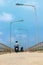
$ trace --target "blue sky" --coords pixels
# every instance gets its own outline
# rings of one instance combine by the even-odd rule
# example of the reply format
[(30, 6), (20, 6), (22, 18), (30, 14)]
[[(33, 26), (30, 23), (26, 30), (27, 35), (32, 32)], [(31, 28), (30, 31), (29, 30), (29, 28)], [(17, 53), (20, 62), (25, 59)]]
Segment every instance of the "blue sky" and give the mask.
[[(15, 23), (12, 23), (12, 36), (11, 34), (12, 41), (11, 39), (12, 43), (12, 48), (15, 43), (15, 40), (18, 40), (20, 45), (22, 46), (22, 45), (26, 48), (31, 46), (35, 44), (36, 44), (36, 24), (34, 10), (32, 7), (21, 6), (19, 7), (14, 4), (19, 3), (21, 3), (35, 5), (36, 7), (37, 16), (38, 20), (37, 25), (38, 23), (38, 42), (42, 42), (43, 40), (43, 35), (42, 37), (43, 33), (43, 0), (0, 0), (0, 42), (9, 46), (10, 46), (10, 22), (13, 22)], [(21, 20), (22, 19), (25, 21), (21, 22), (15, 22), (17, 20)]]

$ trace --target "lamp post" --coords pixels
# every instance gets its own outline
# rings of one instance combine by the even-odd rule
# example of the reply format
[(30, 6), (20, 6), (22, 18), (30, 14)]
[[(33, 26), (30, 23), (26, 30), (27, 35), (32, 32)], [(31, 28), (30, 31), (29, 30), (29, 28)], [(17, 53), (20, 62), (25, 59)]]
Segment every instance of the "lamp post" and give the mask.
[(33, 8), (34, 10), (35, 16), (36, 28), (36, 43), (38, 43), (38, 21), (37, 17), (36, 6), (34, 5), (24, 4), (16, 3), (17, 6), (29, 6)]
[[(13, 23), (15, 22), (10, 22), (10, 54), (12, 52), (11, 43), (11, 37), (12, 27), (12, 23)], [(14, 21), (17, 22), (23, 22), (25, 20), (16, 20), (18, 21)]]

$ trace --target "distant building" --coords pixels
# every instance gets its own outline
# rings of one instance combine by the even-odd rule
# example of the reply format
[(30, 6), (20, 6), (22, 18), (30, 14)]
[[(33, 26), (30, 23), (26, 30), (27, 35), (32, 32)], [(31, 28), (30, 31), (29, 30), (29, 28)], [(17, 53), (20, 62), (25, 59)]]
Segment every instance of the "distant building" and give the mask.
[[(11, 48), (1, 43), (0, 44), (0, 52), (10, 52), (10, 50)], [(13, 49), (12, 50), (13, 52)]]
[(37, 44), (25, 50), (28, 51), (43, 51), (43, 42), (41, 42)]

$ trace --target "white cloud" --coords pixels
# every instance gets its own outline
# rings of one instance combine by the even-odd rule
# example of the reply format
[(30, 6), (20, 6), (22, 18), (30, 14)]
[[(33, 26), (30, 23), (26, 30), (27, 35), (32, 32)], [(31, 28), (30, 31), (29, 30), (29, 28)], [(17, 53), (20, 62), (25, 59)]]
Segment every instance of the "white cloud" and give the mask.
[(13, 16), (11, 14), (3, 12), (0, 16), (0, 21), (5, 21), (3, 22), (12, 21), (13, 20)]

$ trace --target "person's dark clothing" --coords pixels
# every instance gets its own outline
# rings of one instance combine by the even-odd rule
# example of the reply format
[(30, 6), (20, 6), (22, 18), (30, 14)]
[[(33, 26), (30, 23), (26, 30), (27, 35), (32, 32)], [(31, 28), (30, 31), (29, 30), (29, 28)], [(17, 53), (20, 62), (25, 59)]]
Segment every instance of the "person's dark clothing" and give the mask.
[(15, 52), (19, 52), (19, 46), (17, 46), (19, 45), (15, 46)]

